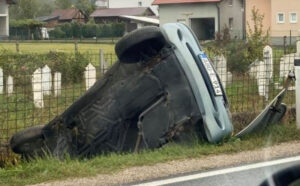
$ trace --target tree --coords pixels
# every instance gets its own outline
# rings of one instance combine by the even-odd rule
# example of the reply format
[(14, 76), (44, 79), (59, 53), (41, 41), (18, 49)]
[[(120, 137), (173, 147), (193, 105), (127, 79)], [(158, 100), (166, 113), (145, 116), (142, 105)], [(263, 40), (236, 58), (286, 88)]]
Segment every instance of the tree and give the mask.
[(10, 18), (13, 19), (33, 19), (37, 17), (42, 16), (49, 15), (52, 11), (54, 7), (54, 5), (53, 1), (45, 0), (19, 0), (17, 4), (15, 5), (10, 6), (9, 10)]
[(256, 60), (262, 60), (263, 58), (263, 54), (262, 52), (264, 47), (268, 44), (269, 40), (269, 29), (265, 32), (263, 29), (263, 23), (264, 15), (260, 13), (258, 9), (254, 7), (253, 6), (251, 17), (252, 22), (253, 20), (253, 29), (250, 25), (248, 21), (247, 23), (248, 29), (247, 35), (248, 49), (246, 54), (247, 58), (250, 62), (254, 62)]
[(11, 6), (10, 9), (10, 17), (13, 19), (21, 19), (19, 18), (26, 19), (31, 19), (37, 17), (37, 11), (39, 8), (39, 1), (37, 0), (19, 0), (17, 5)]
[(55, 8), (55, 6), (54, 1), (44, 0), (40, 0), (39, 3), (39, 8), (37, 14), (39, 16), (46, 16), (51, 15), (51, 14)]
[(72, 7), (72, 1), (70, 0), (55, 0), (55, 4), (57, 8), (63, 9), (67, 9)]
[(240, 43), (236, 41), (236, 42), (232, 43), (227, 46), (228, 51), (229, 51), (227, 55), (229, 64), (229, 67), (232, 72), (241, 73), (245, 73), (248, 69), (250, 64), (251, 64), (257, 60), (263, 60), (263, 49), (268, 42), (269, 40), (269, 32), (267, 29), (266, 33), (263, 29), (263, 23), (264, 15), (260, 14), (259, 10), (254, 7), (252, 10), (251, 19), (253, 22), (253, 26), (252, 28), (248, 22), (247, 24), (248, 28), (247, 37), (247, 42), (245, 43)]
[[(19, 19), (17, 20), (11, 20), (10, 23), (10, 27), (13, 28), (21, 30), (26, 30), (26, 31), (28, 35), (27, 39), (33, 39), (32, 36), (32, 32), (33, 34), (34, 30), (40, 30), (39, 28), (43, 26), (44, 24), (45, 23), (32, 19)], [(39, 38), (41, 33), (39, 33), (38, 32)]]
[(76, 5), (75, 4), (76, 8), (77, 8), (83, 12), (88, 18), (91, 14), (96, 8), (94, 3), (90, 3), (92, 2), (89, 0), (77, 0)]

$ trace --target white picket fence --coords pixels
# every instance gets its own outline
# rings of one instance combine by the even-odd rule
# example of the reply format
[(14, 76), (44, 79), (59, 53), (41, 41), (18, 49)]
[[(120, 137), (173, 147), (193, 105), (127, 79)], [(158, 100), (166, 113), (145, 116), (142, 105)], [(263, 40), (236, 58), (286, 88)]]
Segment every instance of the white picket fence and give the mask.
[[(265, 97), (266, 102), (269, 100), (270, 84), (273, 83), (277, 89), (281, 89), (280, 82), (273, 82), (274, 65), (273, 50), (270, 46), (265, 46), (262, 52), (264, 57), (264, 61), (256, 61), (251, 64), (249, 70), (249, 75), (257, 80), (258, 91), (259, 95)], [(297, 41), (296, 45), (297, 51), (296, 53), (288, 54), (283, 56), (280, 60), (280, 72), (279, 76), (281, 81), (288, 76), (289, 71), (294, 70), (294, 60), (300, 57), (300, 41)], [(227, 64), (225, 56), (215, 56), (213, 60), (215, 67), (219, 75), (224, 87), (232, 83), (232, 75), (227, 69)], [(295, 90), (295, 87), (290, 87), (289, 90)]]
[[(54, 75), (49, 67), (49, 66), (46, 65), (42, 68), (40, 68), (36, 69), (32, 75), (32, 80), (31, 78), (32, 85), (33, 101), (36, 108), (44, 108), (44, 96), (48, 96), (53, 95), (56, 97), (61, 95), (62, 91), (62, 73), (58, 72), (54, 72)], [(90, 89), (96, 82), (96, 69), (92, 64), (88, 64), (88, 65), (85, 69), (85, 70), (84, 76), (86, 85), (86, 90)], [(13, 76), (9, 75), (8, 74), (6, 85), (6, 90), (7, 96), (9, 96), (13, 95), (14, 91), (14, 80)], [(0, 68), (0, 94), (4, 94), (4, 77), (3, 70), (4, 69)]]
[[(32, 79), (33, 101), (36, 108), (44, 108), (44, 96), (48, 96), (53, 95), (56, 97), (61, 95), (62, 91), (62, 73), (58, 72), (52, 72), (48, 65), (46, 65), (42, 68), (36, 69), (32, 75)], [(249, 75), (257, 80), (258, 91), (259, 95), (265, 97), (267, 102), (269, 98), (269, 87), (271, 83), (278, 84), (277, 88), (280, 89), (279, 82), (272, 82), (273, 80), (274, 65), (273, 62), (273, 49), (269, 46), (265, 46), (262, 52), (264, 56), (264, 61), (256, 61), (251, 64), (249, 70)], [(228, 71), (226, 58), (222, 55), (213, 58), (212, 60), (215, 67), (219, 75), (221, 80), (224, 87), (232, 85), (232, 73)], [(297, 52), (293, 54), (284, 55), (280, 61), (280, 73), (279, 77), (282, 78), (286, 77), (288, 72), (294, 69), (294, 59), (300, 56), (300, 40), (297, 43)], [(6, 92), (7, 96), (11, 96), (14, 92), (14, 79), (12, 75), (8, 75), (6, 81), (6, 90), (4, 88), (4, 74), (2, 68), (0, 68), (0, 94), (4, 94)], [(87, 91), (96, 83), (96, 77), (97, 71), (95, 67), (90, 62), (86, 67), (84, 72), (85, 80), (85, 85)], [(101, 65), (101, 69), (106, 70), (107, 66), (102, 53)], [(295, 90), (292, 87), (291, 90)]]

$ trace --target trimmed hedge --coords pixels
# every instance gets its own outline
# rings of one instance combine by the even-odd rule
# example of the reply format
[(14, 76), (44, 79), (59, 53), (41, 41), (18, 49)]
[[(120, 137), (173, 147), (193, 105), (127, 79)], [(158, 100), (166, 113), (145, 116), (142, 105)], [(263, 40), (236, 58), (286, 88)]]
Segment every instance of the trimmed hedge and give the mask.
[[(45, 23), (36, 20), (30, 19), (22, 19), (20, 20), (10, 20), (10, 34), (11, 38), (18, 39), (41, 39), (40, 27), (42, 27)], [(32, 36), (33, 33), (33, 38)]]
[(54, 39), (69, 38), (91, 38), (96, 37), (100, 38), (107, 37), (121, 37), (124, 35), (125, 31), (125, 25), (124, 23), (104, 24), (99, 24), (89, 23), (85, 24), (73, 23), (66, 23), (57, 27), (53, 30), (49, 32), (50, 38)]

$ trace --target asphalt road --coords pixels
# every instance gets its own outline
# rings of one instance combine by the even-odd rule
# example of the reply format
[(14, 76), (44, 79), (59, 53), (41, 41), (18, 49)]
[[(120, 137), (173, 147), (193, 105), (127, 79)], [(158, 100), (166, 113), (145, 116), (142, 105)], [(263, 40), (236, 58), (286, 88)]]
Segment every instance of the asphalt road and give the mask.
[(210, 186), (255, 186), (259, 185), (270, 175), (278, 171), (294, 165), (300, 164), (300, 156), (295, 156), (297, 157), (293, 157), (258, 163), (223, 169), (214, 170), (206, 172), (192, 173), (194, 174), (179, 175), (174, 177), (161, 180), (157, 180), (136, 184), (142, 186), (170, 185), (175, 186), (197, 186), (201, 185)]

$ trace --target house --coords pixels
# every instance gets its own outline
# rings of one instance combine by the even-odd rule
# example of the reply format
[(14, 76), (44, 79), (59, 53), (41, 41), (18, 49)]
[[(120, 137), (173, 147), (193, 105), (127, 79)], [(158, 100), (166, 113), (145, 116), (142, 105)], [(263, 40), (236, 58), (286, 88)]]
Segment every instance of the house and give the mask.
[(97, 24), (118, 23), (125, 23), (126, 27), (126, 32), (131, 32), (131, 31), (144, 26), (153, 25), (158, 26), (160, 21), (156, 18), (155, 14), (150, 8), (146, 7), (135, 7), (133, 8), (114, 8), (98, 9), (94, 11), (91, 15), (91, 16)]
[(224, 28), (229, 28), (231, 38), (234, 39), (244, 39), (246, 36), (245, 12), (245, 7), (244, 9), (245, 4), (245, 0), (221, 0), (218, 6), (219, 6), (220, 10), (219, 17), (220, 15), (220, 28), (219, 26), (221, 33)]
[(300, 34), (300, 21), (299, 17), (300, 11), (300, 0), (246, 0), (245, 10), (246, 20), (247, 24), (253, 29), (254, 24), (252, 20), (252, 10), (254, 7), (258, 9), (260, 13), (264, 15), (263, 26), (264, 31), (269, 30), (270, 35), (272, 44), (279, 45), (283, 44), (283, 37), (286, 36), (288, 37), (291, 36), (291, 41), (294, 42)]
[(232, 37), (238, 38), (242, 38), (244, 34), (245, 27), (243, 23), (244, 11), (244, 5), (243, 0), (154, 0), (153, 5), (159, 5), (159, 14), (160, 24), (163, 24), (171, 22), (181, 22), (186, 24), (192, 28), (199, 40), (207, 40), (214, 39), (217, 32), (221, 31), (224, 27), (229, 27)]
[(58, 17), (57, 23), (68, 23), (72, 22), (85, 23), (87, 19), (86, 15), (80, 10), (75, 8), (72, 8), (68, 9), (58, 9), (53, 11), (51, 15), (53, 17)]
[(40, 17), (37, 17), (36, 20), (46, 23), (44, 26), (44, 27), (49, 28), (53, 28), (57, 26), (58, 25), (59, 17), (60, 16), (44, 16)]
[(14, 4), (17, 2), (14, 0), (0, 0), (0, 39), (7, 38), (9, 35), (9, 13), (8, 8), (10, 4)]
[(122, 8), (139, 7), (148, 7), (156, 14), (154, 15), (158, 15), (158, 6), (156, 5), (152, 5), (152, 4), (154, 0), (106, 0), (109, 8)]
[(96, 0), (95, 2), (95, 6), (98, 8), (109, 8), (108, 5), (108, 0)]
[(46, 22), (45, 27), (49, 29), (50, 28), (55, 28), (58, 24), (76, 22), (81, 23), (85, 23), (87, 18), (83, 13), (83, 12), (75, 8), (71, 8), (69, 9), (60, 9), (54, 10), (50, 16), (46, 16), (38, 17), (35, 19), (42, 22)]

